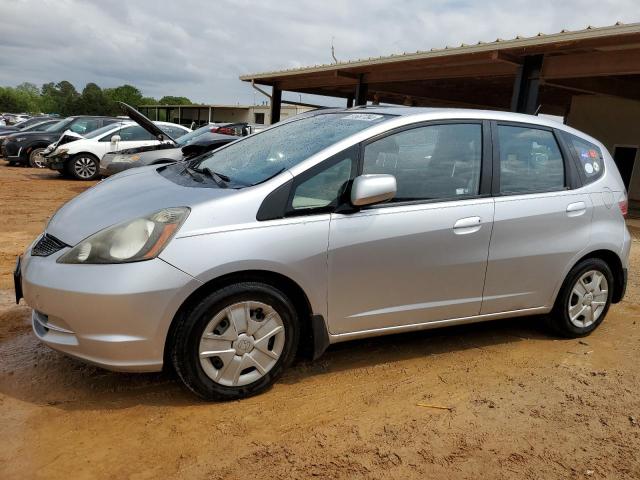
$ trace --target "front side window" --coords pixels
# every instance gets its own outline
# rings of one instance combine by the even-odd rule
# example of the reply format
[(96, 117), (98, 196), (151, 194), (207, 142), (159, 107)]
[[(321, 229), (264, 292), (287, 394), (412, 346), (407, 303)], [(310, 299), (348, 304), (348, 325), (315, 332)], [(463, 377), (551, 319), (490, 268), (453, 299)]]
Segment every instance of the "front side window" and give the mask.
[(303, 180), (295, 187), (290, 206), (290, 211), (298, 212), (316, 209), (324, 209), (336, 207), (345, 192), (357, 159), (358, 148), (351, 148), (326, 161), (320, 169), (313, 172), (310, 177)]
[(172, 138), (176, 139), (181, 136), (189, 132), (176, 126), (166, 125), (160, 125), (159, 128), (164, 132), (171, 136)]
[(498, 131), (500, 166), (500, 193), (507, 194), (528, 193), (563, 190), (565, 185), (564, 162), (557, 142), (552, 132), (535, 128), (498, 125)]
[(99, 121), (96, 119), (78, 119), (71, 125), (70, 130), (81, 135), (89, 133), (97, 129), (99, 125)]
[(418, 200), (446, 199), (479, 194), (482, 151), (482, 125), (470, 123), (468, 124), (447, 124), (419, 127), (393, 134), (366, 145), (364, 151), (363, 174), (389, 174), (395, 176), (397, 184), (397, 194), (392, 201), (397, 202)]
[(192, 166), (201, 170), (206, 167), (230, 178), (232, 184), (253, 185), (264, 181), (281, 172), (289, 169), (328, 147), (354, 134), (378, 124), (392, 117), (390, 115), (361, 113), (343, 112), (339, 113), (323, 113), (284, 122), (264, 131), (245, 137), (220, 149), (205, 155)]

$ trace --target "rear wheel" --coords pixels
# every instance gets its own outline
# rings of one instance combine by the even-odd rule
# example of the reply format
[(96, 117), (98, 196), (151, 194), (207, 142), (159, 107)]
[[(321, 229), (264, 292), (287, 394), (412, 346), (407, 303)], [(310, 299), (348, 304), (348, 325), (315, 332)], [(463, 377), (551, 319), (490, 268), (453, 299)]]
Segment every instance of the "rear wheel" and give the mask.
[(299, 331), (296, 311), (291, 301), (284, 293), (269, 285), (256, 282), (244, 282), (223, 288), (207, 296), (179, 319), (175, 331), (175, 339), (172, 352), (172, 362), (177, 373), (188, 388), (205, 400), (229, 400), (247, 397), (262, 392), (275, 382), (294, 358), (299, 339)]
[(30, 152), (29, 157), (29, 166), (33, 168), (46, 168), (46, 163), (45, 159), (43, 155), (45, 148), (35, 148)]
[(600, 259), (593, 258), (584, 260), (575, 266), (569, 273), (561, 289), (549, 321), (556, 332), (565, 337), (573, 338), (588, 335), (603, 321), (608, 311), (612, 298), (614, 282), (612, 272), (607, 263)]
[(71, 158), (67, 163), (66, 167), (68, 174), (74, 178), (81, 180), (93, 180), (98, 178), (99, 174), (99, 160), (94, 155), (87, 153), (79, 153)]

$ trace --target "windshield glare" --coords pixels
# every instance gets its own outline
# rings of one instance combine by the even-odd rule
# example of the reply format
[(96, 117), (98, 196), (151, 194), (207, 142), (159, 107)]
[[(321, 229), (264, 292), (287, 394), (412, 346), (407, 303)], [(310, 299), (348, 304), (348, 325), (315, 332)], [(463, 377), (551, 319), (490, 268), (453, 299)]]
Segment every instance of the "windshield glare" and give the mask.
[(104, 134), (110, 131), (119, 129), (120, 128), (121, 124), (115, 123), (111, 123), (95, 130), (83, 136), (87, 139), (91, 139), (99, 137)]
[(289, 169), (324, 149), (351, 135), (377, 124), (389, 118), (389, 115), (362, 113), (340, 112), (341, 113), (320, 114), (298, 120), (290, 121), (234, 142), (221, 149), (205, 155), (193, 166), (198, 169), (206, 168), (230, 178), (232, 183), (243, 185), (253, 185), (264, 181), (282, 171)]
[(207, 125), (185, 134), (177, 138), (176, 141), (177, 145), (181, 147), (186, 145), (202, 134), (210, 132), (212, 127)]
[(49, 132), (55, 132), (63, 130), (65, 130), (67, 125), (69, 125), (72, 121), (72, 119), (64, 119), (47, 127), (44, 131)]

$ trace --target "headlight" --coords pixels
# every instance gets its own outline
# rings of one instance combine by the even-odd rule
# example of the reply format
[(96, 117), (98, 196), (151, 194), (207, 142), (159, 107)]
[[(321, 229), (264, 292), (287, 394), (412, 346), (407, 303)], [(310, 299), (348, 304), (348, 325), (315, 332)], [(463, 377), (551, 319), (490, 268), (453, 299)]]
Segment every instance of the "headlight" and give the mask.
[(58, 263), (75, 264), (101, 264), (124, 263), (147, 260), (157, 257), (172, 238), (189, 214), (190, 209), (186, 207), (164, 208), (148, 216), (109, 227), (89, 237), (78, 244), (57, 260)]

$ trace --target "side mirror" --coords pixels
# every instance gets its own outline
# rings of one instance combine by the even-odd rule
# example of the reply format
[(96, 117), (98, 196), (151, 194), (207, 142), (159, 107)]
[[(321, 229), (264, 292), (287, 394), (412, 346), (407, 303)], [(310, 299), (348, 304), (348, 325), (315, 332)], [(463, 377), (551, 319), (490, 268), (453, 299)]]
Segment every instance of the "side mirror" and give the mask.
[(118, 143), (121, 139), (122, 138), (118, 135), (113, 135), (110, 140), (111, 143)]
[(356, 177), (353, 182), (351, 190), (351, 203), (355, 206), (363, 206), (370, 205), (387, 201), (393, 198), (397, 191), (397, 184), (394, 176), (386, 174), (370, 174)]

